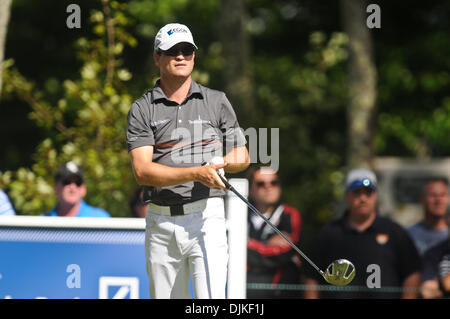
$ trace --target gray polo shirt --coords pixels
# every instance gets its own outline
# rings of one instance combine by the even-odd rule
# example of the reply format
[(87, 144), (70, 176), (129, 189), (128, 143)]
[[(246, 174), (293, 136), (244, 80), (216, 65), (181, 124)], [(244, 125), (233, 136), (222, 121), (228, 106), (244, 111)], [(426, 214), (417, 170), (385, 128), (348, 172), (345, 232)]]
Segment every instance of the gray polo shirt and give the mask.
[[(207, 88), (193, 81), (186, 99), (180, 105), (176, 102), (169, 100), (161, 88), (159, 79), (153, 88), (133, 103), (128, 114), (126, 135), (128, 150), (144, 146), (154, 146), (153, 161), (170, 167), (187, 167), (198, 166), (216, 156), (223, 156), (224, 152), (229, 152), (235, 147), (244, 146), (246, 142), (245, 136), (239, 126), (234, 110), (223, 92)], [(210, 197), (222, 196), (226, 193), (222, 190), (214, 190), (198, 182), (190, 182), (183, 184), (165, 187), (145, 187), (144, 200), (160, 205), (173, 205), (182, 204)]]

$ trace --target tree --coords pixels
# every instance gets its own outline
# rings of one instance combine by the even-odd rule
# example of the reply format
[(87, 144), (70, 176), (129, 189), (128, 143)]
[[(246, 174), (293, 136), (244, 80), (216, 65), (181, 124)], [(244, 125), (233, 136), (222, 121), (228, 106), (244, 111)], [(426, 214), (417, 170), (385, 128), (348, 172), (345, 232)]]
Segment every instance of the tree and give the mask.
[(11, 0), (0, 0), (0, 96), (1, 98), (2, 86), (2, 73), (4, 56), (6, 37), (8, 26), (10, 14)]
[[(377, 57), (378, 85), (378, 110), (376, 142), (376, 151), (378, 156), (387, 156), (410, 157), (422, 159), (428, 159), (434, 157), (446, 157), (450, 155), (450, 141), (448, 137), (450, 133), (450, 96), (448, 87), (450, 83), (450, 47), (448, 41), (450, 34), (450, 24), (447, 18), (450, 13), (450, 2), (443, 0), (425, 2), (418, 0), (414, 0), (409, 3), (407, 11), (400, 3), (385, 0), (378, 2), (382, 10), (382, 24), (380, 29), (373, 33), (376, 46)], [(395, 27), (385, 27), (386, 24), (395, 25)]]
[(222, 69), (224, 81), (224, 89), (227, 93), (231, 102), (235, 107), (241, 122), (250, 122), (255, 116), (255, 112), (253, 100), (253, 80), (251, 74), (251, 62), (250, 64), (251, 55), (250, 38), (247, 30), (248, 20), (248, 15), (245, 1), (237, 0), (221, 0), (220, 3), (218, 33), (222, 44), (223, 54), (227, 61), (225, 67)]
[(373, 158), (375, 154), (374, 150), (376, 97), (376, 69), (374, 61), (371, 36), (369, 30), (366, 26), (366, 18), (365, 14), (367, 5), (366, 1), (341, 0), (341, 14), (344, 32), (347, 33), (349, 40), (348, 81), (349, 91), (349, 103), (347, 108), (348, 142), (347, 163), (349, 167), (356, 167), (360, 166), (371, 167)]
[(46, 212), (55, 204), (52, 187), (54, 174), (59, 164), (71, 160), (82, 166), (85, 171), (88, 190), (87, 199), (91, 204), (105, 208), (114, 216), (128, 216), (128, 197), (132, 189), (137, 186), (132, 173), (125, 141), (126, 116), (133, 100), (127, 89), (126, 83), (132, 76), (128, 70), (122, 67), (121, 55), (125, 46), (136, 46), (136, 40), (125, 30), (131, 20), (124, 14), (126, 5), (115, 1), (102, 0), (103, 11), (94, 10), (90, 17), (96, 39), (88, 40), (83, 37), (76, 42), (77, 54), (83, 63), (79, 79), (67, 79), (63, 81), (60, 96), (55, 104), (45, 99), (45, 94), (36, 88), (35, 84), (28, 80), (15, 68), (11, 66), (5, 70), (5, 91), (9, 96), (14, 95), (28, 103), (32, 109), (30, 116), (38, 125), (46, 128), (49, 132), (48, 137), (41, 142), (33, 156), (35, 163), (31, 168), (21, 168), (16, 171), (8, 171), (0, 174), (0, 187), (8, 189), (15, 207), (20, 213), (34, 215)]

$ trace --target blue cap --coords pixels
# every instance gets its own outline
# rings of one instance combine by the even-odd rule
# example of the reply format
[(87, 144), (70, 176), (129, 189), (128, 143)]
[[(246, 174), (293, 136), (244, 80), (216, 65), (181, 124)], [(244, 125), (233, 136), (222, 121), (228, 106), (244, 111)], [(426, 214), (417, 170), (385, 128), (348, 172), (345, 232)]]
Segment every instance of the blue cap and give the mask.
[(375, 174), (371, 171), (367, 169), (360, 168), (352, 170), (348, 173), (346, 181), (346, 190), (354, 190), (358, 188), (365, 187), (370, 188), (376, 191), (377, 183), (377, 179)]

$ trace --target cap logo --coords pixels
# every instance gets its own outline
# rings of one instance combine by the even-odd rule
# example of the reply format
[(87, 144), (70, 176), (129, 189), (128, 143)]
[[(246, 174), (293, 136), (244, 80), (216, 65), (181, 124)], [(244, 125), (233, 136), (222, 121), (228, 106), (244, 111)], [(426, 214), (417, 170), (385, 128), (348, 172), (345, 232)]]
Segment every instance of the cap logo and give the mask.
[(66, 165), (66, 167), (69, 171), (73, 173), (77, 173), (78, 172), (78, 168), (76, 164), (72, 162), (68, 162)]
[(363, 183), (363, 185), (367, 187), (370, 186), (371, 183), (369, 179), (365, 178), (362, 183)]
[(174, 28), (172, 29), (167, 32), (169, 36), (173, 34), (174, 33), (187, 33), (187, 31), (185, 29), (181, 28)]

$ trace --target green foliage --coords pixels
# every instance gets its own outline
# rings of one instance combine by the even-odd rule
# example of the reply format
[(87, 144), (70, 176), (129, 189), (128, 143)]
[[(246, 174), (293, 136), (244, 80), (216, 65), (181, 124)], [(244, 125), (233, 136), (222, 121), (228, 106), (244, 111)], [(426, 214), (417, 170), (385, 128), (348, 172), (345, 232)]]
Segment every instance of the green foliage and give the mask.
[(345, 133), (346, 79), (344, 66), (347, 56), (346, 46), (347, 38), (345, 34), (333, 33), (328, 36), (322, 32), (313, 32), (310, 36), (309, 46), (303, 56), (286, 56), (272, 57), (269, 64), (264, 56), (254, 58), (255, 88), (255, 96), (259, 117), (252, 121), (252, 127), (273, 127), (280, 128), (280, 172), (284, 185), (283, 198), (289, 203), (299, 208), (308, 224), (307, 232), (313, 231), (333, 216), (336, 201), (342, 198), (343, 175), (341, 169), (345, 164)]
[(78, 40), (76, 46), (78, 55), (82, 63), (79, 79), (67, 79), (59, 83), (53, 83), (54, 92), (60, 91), (56, 104), (46, 100), (45, 94), (38, 89), (35, 84), (23, 77), (10, 61), (5, 70), (5, 95), (10, 97), (14, 95), (28, 103), (33, 111), (28, 115), (38, 125), (46, 128), (52, 138), (48, 138), (41, 142), (33, 156), (35, 163), (31, 168), (21, 168), (15, 172), (8, 171), (0, 174), (0, 187), (8, 189), (15, 208), (22, 214), (36, 215), (49, 211), (55, 203), (53, 192), (53, 177), (58, 165), (66, 161), (72, 160), (84, 168), (88, 193), (86, 200), (93, 205), (103, 207), (114, 216), (128, 216), (128, 197), (132, 189), (137, 186), (132, 173), (125, 141), (126, 115), (133, 100), (128, 92), (126, 83), (132, 78), (132, 74), (123, 66), (120, 58), (125, 45), (134, 46), (138, 43), (126, 30), (131, 20), (124, 14), (126, 6), (112, 0), (103, 11), (94, 10), (90, 17), (93, 32), (98, 37), (90, 41), (83, 37)]
[[(378, 47), (378, 108), (376, 146), (377, 155), (425, 158), (449, 156), (450, 152), (450, 141), (448, 137), (450, 133), (449, 91), (450, 81), (450, 48), (447, 43), (450, 33), (448, 26), (448, 20), (444, 18), (450, 11), (449, 1), (435, 1), (431, 3), (425, 3), (417, 1), (410, 9), (411, 13), (405, 14), (398, 26), (382, 33), (383, 37), (377, 40)], [(394, 12), (396, 6), (392, 2), (384, 4), (386, 8), (385, 12)]]
[[(74, 160), (86, 170), (88, 191), (87, 202), (106, 208), (115, 216), (128, 215), (127, 199), (130, 190), (136, 186), (125, 144), (126, 114), (131, 102), (152, 86), (158, 74), (152, 59), (153, 39), (158, 29), (167, 22), (180, 22), (190, 26), (199, 49), (196, 53), (195, 80), (216, 89), (225, 90), (223, 72), (230, 63), (230, 57), (224, 55), (227, 43), (220, 43), (220, 14), (220, 0), (129, 0), (127, 5), (114, 1), (84, 1), (81, 5), (84, 14), (86, 8), (96, 8), (87, 21), (83, 15), (83, 29), (76, 32), (58, 29), (55, 33), (50, 32), (58, 23), (48, 18), (48, 24), (39, 17), (52, 10), (53, 2), (34, 7), (26, 1), (12, 3), (18, 12), (11, 21), (9, 51), (16, 62), (9, 60), (5, 63), (3, 99), (21, 100), (31, 107), (29, 118), (42, 130), (45, 137), (33, 152), (33, 166), (0, 173), (0, 187), (7, 189), (17, 210), (23, 214), (39, 214), (49, 210), (55, 203), (53, 192), (53, 174), (58, 165), (67, 160)], [(247, 0), (247, 28), (251, 49), (250, 67), (256, 116), (240, 121), (242, 128), (280, 128), (280, 171), (283, 181), (283, 200), (301, 210), (303, 216), (305, 237), (309, 237), (332, 216), (343, 195), (342, 187), (345, 170), (347, 81), (346, 77), (347, 37), (339, 31), (339, 2), (298, 1), (280, 2), (265, 0)], [(376, 155), (422, 157), (450, 155), (450, 98), (448, 89), (450, 82), (450, 47), (448, 43), (448, 1), (438, 0), (432, 3), (415, 0), (408, 8), (391, 1), (382, 1), (383, 14), (381, 30), (372, 30), (378, 77), (377, 82)], [(42, 42), (47, 50), (37, 52), (39, 59), (25, 57), (30, 41), (33, 48)], [(58, 61), (51, 65), (43, 58), (46, 54)], [(237, 103), (232, 103), (238, 114), (244, 108)], [(108, 22), (113, 21), (114, 31), (112, 40)], [(107, 2), (109, 10), (99, 10)], [(51, 14), (62, 11), (63, 4)], [(57, 49), (51, 47), (51, 42), (59, 44)], [(76, 38), (75, 50), (70, 44)], [(73, 56), (78, 58), (79, 64), (75, 63)], [(87, 32), (88, 22), (92, 29)]]
[[(55, 202), (52, 187), (54, 171), (59, 164), (68, 160), (74, 160), (86, 170), (88, 191), (87, 202), (106, 208), (115, 216), (127, 215), (127, 197), (131, 189), (136, 185), (132, 174), (124, 138), (127, 112), (133, 100), (152, 84), (157, 74), (151, 59), (153, 38), (161, 25), (175, 21), (188, 24), (193, 31), (199, 48), (193, 77), (198, 82), (219, 89), (225, 87), (220, 73), (227, 67), (228, 59), (223, 52), (224, 43), (220, 43), (218, 32), (224, 32), (214, 27), (219, 14), (220, 3), (215, 0), (202, 1), (190, 0), (132, 0), (126, 6), (117, 2), (110, 2), (111, 17), (114, 22), (114, 42), (108, 42), (107, 11), (92, 10), (89, 20), (93, 33), (84, 35), (76, 41), (76, 54), (81, 62), (78, 78), (71, 77), (61, 80), (52, 76), (39, 86), (26, 79), (10, 64), (6, 70), (8, 95), (15, 95), (31, 106), (30, 118), (38, 125), (46, 129), (47, 138), (36, 148), (33, 167), (2, 173), (0, 187), (7, 187), (17, 210), (23, 214), (39, 214), (49, 210)], [(265, 42), (256, 48), (250, 60), (254, 84), (254, 100), (259, 114), (248, 122), (240, 121), (242, 128), (280, 128), (280, 166), (284, 187), (283, 197), (287, 202), (301, 210), (311, 229), (331, 217), (334, 201), (342, 195), (341, 186), (343, 177), (340, 168), (344, 165), (345, 135), (345, 105), (346, 95), (344, 62), (346, 58), (346, 37), (343, 33), (303, 32), (309, 36), (309, 45), (302, 45), (302, 50), (292, 50), (291, 54), (279, 54), (269, 42), (270, 50), (264, 50)], [(255, 43), (268, 37), (276, 38), (296, 30), (282, 24), (293, 19), (287, 12), (288, 7), (273, 4), (266, 8), (259, 8), (263, 3), (248, 2), (250, 12), (255, 12), (247, 25)], [(145, 51), (138, 62), (130, 60), (128, 48), (136, 47), (138, 37), (140, 45), (139, 52)], [(135, 65), (133, 74), (124, 65)], [(233, 105), (239, 113), (240, 105)], [(112, 65), (114, 73), (108, 72)], [(114, 61), (111, 65), (111, 53)]]

